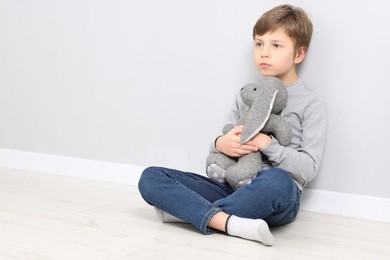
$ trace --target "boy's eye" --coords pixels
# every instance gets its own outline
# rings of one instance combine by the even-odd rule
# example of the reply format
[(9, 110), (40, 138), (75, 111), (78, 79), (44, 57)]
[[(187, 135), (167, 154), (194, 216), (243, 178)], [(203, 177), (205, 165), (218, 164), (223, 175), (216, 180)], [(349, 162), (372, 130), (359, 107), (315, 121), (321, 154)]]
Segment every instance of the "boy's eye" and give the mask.
[(254, 45), (257, 47), (261, 47), (262, 45), (262, 43), (258, 42)]
[(278, 44), (276, 44), (272, 45), (276, 48), (280, 48), (282, 46)]

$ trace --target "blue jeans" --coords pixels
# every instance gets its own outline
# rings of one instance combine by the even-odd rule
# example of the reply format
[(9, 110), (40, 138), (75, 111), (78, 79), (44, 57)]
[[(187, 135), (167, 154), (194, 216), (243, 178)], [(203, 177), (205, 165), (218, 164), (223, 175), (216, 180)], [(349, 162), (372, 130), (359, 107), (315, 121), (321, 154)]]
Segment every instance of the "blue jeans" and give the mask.
[(300, 200), (300, 190), (286, 171), (278, 168), (272, 168), (260, 171), (257, 176), (251, 183), (237, 190), (232, 189), (228, 183), (220, 183), (209, 178), (198, 174), (159, 167), (149, 167), (143, 172), (138, 185), (140, 193), (146, 202), (170, 214), (186, 221), (190, 223), (205, 234), (215, 233), (217, 231), (207, 227), (209, 221), (216, 213), (222, 211), (228, 214), (235, 215), (240, 217), (265, 220), (271, 226), (283, 225), (293, 221), (298, 213)]

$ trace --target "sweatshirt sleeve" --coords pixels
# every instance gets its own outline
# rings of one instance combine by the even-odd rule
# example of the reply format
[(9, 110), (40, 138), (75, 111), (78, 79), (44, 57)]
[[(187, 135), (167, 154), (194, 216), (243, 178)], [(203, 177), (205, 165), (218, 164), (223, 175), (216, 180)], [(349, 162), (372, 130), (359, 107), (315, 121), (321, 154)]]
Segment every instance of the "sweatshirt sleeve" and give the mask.
[(322, 157), (324, 147), (327, 128), (327, 117), (325, 104), (321, 99), (316, 98), (303, 109), (299, 122), (300, 122), (298, 134), (297, 143), (286, 147), (279, 144), (275, 138), (272, 138), (270, 145), (261, 151), (268, 159), (272, 166), (281, 168), (289, 172), (294, 179), (303, 187), (315, 177), (318, 171)]

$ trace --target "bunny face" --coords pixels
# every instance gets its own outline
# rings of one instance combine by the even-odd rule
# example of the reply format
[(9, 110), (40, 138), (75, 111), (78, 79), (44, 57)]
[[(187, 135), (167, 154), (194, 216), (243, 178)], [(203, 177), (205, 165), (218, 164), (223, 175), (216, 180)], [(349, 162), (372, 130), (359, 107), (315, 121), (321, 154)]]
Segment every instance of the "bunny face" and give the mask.
[(253, 102), (268, 103), (270, 102), (269, 98), (269, 94), (276, 92), (276, 96), (271, 108), (272, 110), (271, 112), (276, 114), (282, 111), (287, 101), (288, 94), (286, 89), (283, 84), (278, 78), (272, 77), (265, 77), (257, 83), (245, 85), (241, 90), (240, 94), (242, 99), (244, 103), (250, 107), (252, 106)]

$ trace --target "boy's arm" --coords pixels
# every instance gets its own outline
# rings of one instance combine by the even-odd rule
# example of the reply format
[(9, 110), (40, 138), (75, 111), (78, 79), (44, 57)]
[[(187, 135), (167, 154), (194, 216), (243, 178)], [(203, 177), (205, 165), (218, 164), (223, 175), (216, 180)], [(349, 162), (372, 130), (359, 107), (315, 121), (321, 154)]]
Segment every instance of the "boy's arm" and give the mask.
[(303, 116), (302, 127), (301, 142), (298, 148), (287, 147), (280, 145), (276, 139), (272, 137), (271, 142), (264, 148), (260, 150), (268, 159), (274, 167), (279, 167), (289, 172), (295, 180), (297, 180), (302, 186), (314, 179), (318, 171), (322, 157), (325, 141), (327, 126), (327, 119), (325, 105), (323, 102), (317, 99), (309, 107), (305, 112)]

